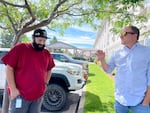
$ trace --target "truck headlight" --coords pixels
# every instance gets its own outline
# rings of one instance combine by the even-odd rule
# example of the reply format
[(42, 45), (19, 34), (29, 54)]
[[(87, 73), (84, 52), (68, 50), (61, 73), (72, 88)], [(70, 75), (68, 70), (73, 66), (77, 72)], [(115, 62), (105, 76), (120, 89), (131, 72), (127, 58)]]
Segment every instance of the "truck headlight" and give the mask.
[(70, 68), (68, 68), (67, 71), (69, 74), (74, 75), (79, 75), (80, 73), (80, 71)]

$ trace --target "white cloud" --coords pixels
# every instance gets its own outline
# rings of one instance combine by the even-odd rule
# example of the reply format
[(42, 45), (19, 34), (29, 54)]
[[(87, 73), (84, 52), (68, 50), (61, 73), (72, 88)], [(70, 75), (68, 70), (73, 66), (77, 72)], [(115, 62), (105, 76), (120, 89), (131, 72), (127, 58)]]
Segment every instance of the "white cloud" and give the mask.
[(73, 26), (71, 27), (82, 31), (91, 32), (95, 32), (94, 28), (93, 30), (92, 27), (85, 25), (81, 27), (77, 26)]
[(81, 36), (77, 38), (72, 36), (73, 37), (63, 37), (59, 39), (59, 40), (69, 44), (91, 44), (92, 45), (94, 43), (95, 39), (90, 39), (92, 38), (88, 37)]
[[(87, 32), (93, 32), (91, 28), (90, 30), (90, 27), (79, 27), (75, 26), (71, 27), (74, 28), (78, 30), (82, 31), (84, 32), (80, 32), (80, 33), (77, 37), (74, 33), (70, 32), (65, 36), (65, 33), (64, 36), (61, 36), (56, 32), (51, 31), (46, 34), (48, 34), (48, 38), (49, 36), (52, 40), (53, 36), (57, 36), (56, 37), (58, 41), (62, 41), (62, 42), (70, 44), (79, 48), (88, 48), (93, 46), (95, 40), (94, 36), (90, 36), (92, 35), (88, 36), (89, 35), (84, 36), (86, 33)], [(30, 39), (31, 38), (33, 33), (33, 31), (29, 32), (28, 31), (27, 35)], [(96, 35), (96, 32), (95, 33)]]

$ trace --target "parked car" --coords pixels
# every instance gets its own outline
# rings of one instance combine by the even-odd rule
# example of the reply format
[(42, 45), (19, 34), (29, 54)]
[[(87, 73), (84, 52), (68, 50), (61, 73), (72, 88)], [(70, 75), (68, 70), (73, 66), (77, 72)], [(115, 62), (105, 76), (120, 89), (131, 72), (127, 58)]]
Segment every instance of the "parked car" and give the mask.
[(51, 53), (54, 59), (58, 60), (62, 62), (65, 62), (78, 64), (82, 65), (84, 70), (84, 74), (87, 80), (88, 76), (88, 62), (83, 60), (78, 60), (74, 59), (70, 56), (66, 54), (62, 53)]
[(2, 56), (6, 54), (10, 49), (11, 48), (0, 48), (0, 95), (4, 94), (3, 93), (3, 88), (4, 90), (6, 80), (5, 79), (5, 66), (2, 62), (1, 60)]
[[(43, 104), (43, 105), (47, 110), (52, 111), (56, 111), (60, 110), (66, 105), (67, 99), (67, 94), (70, 92), (68, 91), (73, 91), (81, 89), (85, 84), (86, 83), (86, 79), (84, 77), (83, 67), (80, 65), (79, 64), (65, 63), (59, 62), (61, 61), (54, 60), (56, 66), (52, 69), (52, 75), (47, 87), (47, 89), (44, 95)], [(1, 94), (2, 96), (5, 84), (5, 66), (1, 61), (0, 68), (0, 76), (1, 74), (0, 80), (0, 84)], [(0, 49), (1, 57), (9, 51), (5, 51), (1, 50)]]

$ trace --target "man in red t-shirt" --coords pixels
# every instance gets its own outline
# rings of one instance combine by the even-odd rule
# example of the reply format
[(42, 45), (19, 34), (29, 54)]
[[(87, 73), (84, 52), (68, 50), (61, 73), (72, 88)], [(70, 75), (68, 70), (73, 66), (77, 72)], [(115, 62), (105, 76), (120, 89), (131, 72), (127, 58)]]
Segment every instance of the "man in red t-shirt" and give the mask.
[(49, 82), (51, 75), (51, 70), (55, 65), (52, 57), (48, 50), (44, 49), (46, 40), (47, 38), (47, 34), (45, 30), (41, 29), (36, 29), (34, 32), (32, 37), (33, 41), (32, 43), (22, 43), (15, 46), (2, 58), (3, 63), (6, 64), (6, 78), (8, 83), (10, 94), (10, 105), (9, 107), (10, 113), (40, 113), (40, 109), (42, 104), (42, 97), (44, 93), (46, 88), (46, 84)]

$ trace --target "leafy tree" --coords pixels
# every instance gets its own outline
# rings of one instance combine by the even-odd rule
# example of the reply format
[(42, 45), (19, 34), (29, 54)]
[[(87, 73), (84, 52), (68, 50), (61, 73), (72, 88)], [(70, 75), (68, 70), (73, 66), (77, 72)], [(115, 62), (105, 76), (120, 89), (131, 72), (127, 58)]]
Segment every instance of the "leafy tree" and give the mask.
[(51, 39), (53, 40), (50, 40), (50, 44), (53, 44), (57, 42), (58, 41), (56, 37), (55, 36)]
[(13, 40), (13, 34), (2, 32), (0, 36), (0, 43), (1, 41), (0, 47), (5, 48), (10, 48), (13, 42), (12, 38)]
[(30, 42), (31, 40), (25, 35), (23, 35), (20, 40), (20, 42)]
[[(0, 47), (5, 48), (11, 48), (11, 47), (13, 43), (13, 39), (14, 35), (12, 33), (8, 33), (2, 32), (0, 35)], [(30, 42), (30, 40), (26, 35), (22, 35), (19, 41), (20, 42)]]
[(144, 0), (29, 0), (0, 0), (0, 28), (5, 29), (7, 29), (10, 33), (14, 33), (14, 44), (16, 44), (19, 40), (20, 36), (27, 32), (31, 31), (37, 28), (47, 26), (52, 29), (57, 28), (59, 28), (61, 34), (62, 32), (63, 34), (63, 30), (69, 26), (75, 24), (80, 26), (84, 23), (88, 23), (89, 24), (95, 28), (99, 27), (98, 21), (102, 19), (106, 19), (112, 21), (111, 17), (117, 16), (115, 18), (120, 20), (113, 20), (115, 24), (114, 25), (118, 27), (131, 23), (134, 20), (141, 20), (143, 19), (143, 15), (138, 16), (134, 14), (134, 10), (135, 10), (137, 6), (140, 7), (144, 7)]

